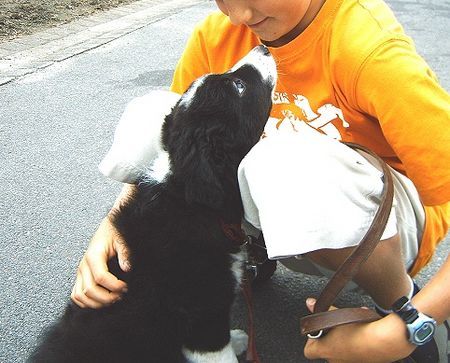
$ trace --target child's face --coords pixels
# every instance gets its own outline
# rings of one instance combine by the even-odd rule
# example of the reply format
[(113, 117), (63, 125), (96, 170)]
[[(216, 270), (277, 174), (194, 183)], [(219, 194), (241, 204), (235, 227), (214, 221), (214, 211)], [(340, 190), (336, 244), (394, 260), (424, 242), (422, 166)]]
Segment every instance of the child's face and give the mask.
[(312, 0), (215, 0), (220, 10), (229, 17), (231, 22), (235, 25), (245, 25), (249, 27), (253, 33), (257, 35), (262, 41), (272, 42), (281, 38), (295, 28), (300, 22), (304, 16)]

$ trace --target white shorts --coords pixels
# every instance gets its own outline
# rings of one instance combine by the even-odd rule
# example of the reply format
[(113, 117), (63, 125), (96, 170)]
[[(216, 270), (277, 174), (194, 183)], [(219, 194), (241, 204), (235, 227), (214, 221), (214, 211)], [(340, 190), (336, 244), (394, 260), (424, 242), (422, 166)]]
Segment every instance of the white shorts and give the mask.
[[(297, 256), (296, 265), (300, 263), (302, 255), (308, 252), (325, 248), (338, 249), (357, 245), (368, 229), (378, 208), (383, 187), (382, 174), (375, 160), (358, 152), (331, 138), (316, 131), (305, 124), (304, 127), (298, 127), (296, 132), (279, 132), (261, 140), (249, 153), (241, 163), (238, 174), (245, 214), (246, 230), (251, 233), (249, 225), (263, 231), (269, 258), (280, 259)], [(402, 243), (405, 267), (409, 268), (413, 263), (417, 255), (425, 219), (424, 210), (415, 187), (409, 179), (392, 169), (394, 184), (394, 204), (382, 241), (399, 233)], [(308, 270), (303, 272), (312, 273)]]

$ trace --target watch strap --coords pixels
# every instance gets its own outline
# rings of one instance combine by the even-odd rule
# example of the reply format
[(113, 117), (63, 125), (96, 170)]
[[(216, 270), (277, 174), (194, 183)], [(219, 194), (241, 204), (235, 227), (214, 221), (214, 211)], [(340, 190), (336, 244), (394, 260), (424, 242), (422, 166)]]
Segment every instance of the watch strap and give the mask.
[(410, 324), (416, 320), (419, 316), (419, 314), (416, 308), (412, 305), (410, 300), (407, 296), (403, 296), (394, 303), (392, 307), (393, 311), (407, 324)]

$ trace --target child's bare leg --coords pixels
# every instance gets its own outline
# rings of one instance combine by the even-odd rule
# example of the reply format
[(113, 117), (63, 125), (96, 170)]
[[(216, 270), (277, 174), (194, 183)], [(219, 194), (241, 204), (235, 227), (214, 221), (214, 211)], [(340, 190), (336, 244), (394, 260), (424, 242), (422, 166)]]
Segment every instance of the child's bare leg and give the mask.
[[(385, 309), (390, 309), (392, 304), (400, 297), (409, 294), (411, 289), (411, 284), (404, 265), (401, 250), (401, 242), (399, 236), (397, 236), (381, 241), (366, 262), (361, 267), (354, 280), (361, 287), (372, 297), (376, 304)], [(354, 247), (336, 250), (330, 249), (323, 249), (308, 253), (306, 256), (316, 263), (328, 269), (335, 270), (341, 265), (349, 254), (353, 251)]]

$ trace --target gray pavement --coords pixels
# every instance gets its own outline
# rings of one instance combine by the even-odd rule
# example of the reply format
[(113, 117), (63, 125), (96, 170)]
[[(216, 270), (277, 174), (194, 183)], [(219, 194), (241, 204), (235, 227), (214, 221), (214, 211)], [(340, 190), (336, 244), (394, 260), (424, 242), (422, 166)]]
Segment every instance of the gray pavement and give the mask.
[[(0, 276), (0, 363), (22, 362), (33, 345), (39, 332), (60, 314), (69, 296), (77, 264), (100, 219), (106, 214), (121, 186), (101, 176), (97, 170), (98, 163), (110, 145), (115, 124), (128, 101), (153, 89), (168, 88), (174, 67), (193, 25), (214, 8), (214, 3), (206, 0), (143, 0), (93, 17), (0, 45), (0, 98), (0, 188), (1, 192), (0, 213)], [(258, 349), (265, 363), (305, 362), (302, 352), (304, 342), (298, 333), (298, 318), (305, 314), (304, 301), (307, 296), (316, 296), (325, 280), (297, 274), (280, 268), (270, 283), (257, 289), (254, 294)], [(435, 70), (444, 88), (450, 91), (450, 3), (439, 0), (388, 0), (390, 5), (416, 43), (418, 50)], [(441, 245), (433, 261), (418, 277), (422, 285), (440, 266), (450, 250), (450, 241), (448, 237)], [(245, 307), (238, 297), (232, 326), (246, 329)], [(339, 305), (371, 304), (369, 299), (348, 292), (339, 299)]]
[(193, 5), (204, 2), (205, 0), (142, 0), (103, 12), (27, 36), (22, 37), (8, 42), (0, 43), (0, 86), (20, 77), (48, 67), (56, 63), (61, 62), (74, 56), (96, 48), (173, 14)]

